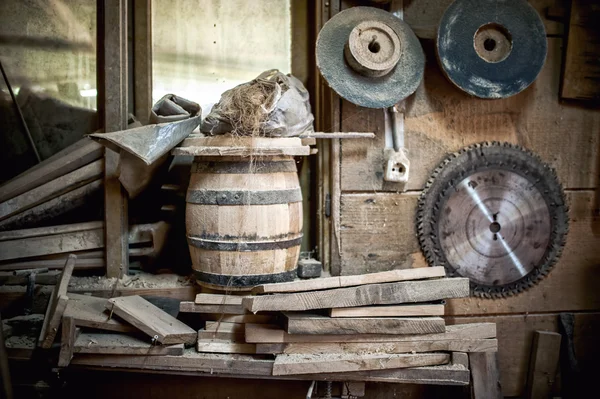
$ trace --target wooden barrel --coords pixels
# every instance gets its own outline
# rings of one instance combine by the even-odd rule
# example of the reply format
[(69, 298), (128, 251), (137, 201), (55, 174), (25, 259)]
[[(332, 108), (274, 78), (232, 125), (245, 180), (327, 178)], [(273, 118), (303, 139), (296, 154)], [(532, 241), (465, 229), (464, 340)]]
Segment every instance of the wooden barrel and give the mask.
[(217, 289), (248, 290), (260, 284), (290, 281), (295, 278), (302, 236), (302, 196), (294, 158), (290, 156), (261, 156), (250, 159), (238, 157), (196, 157), (193, 165), (186, 201), (186, 221), (187, 237), (195, 275), (199, 284)]

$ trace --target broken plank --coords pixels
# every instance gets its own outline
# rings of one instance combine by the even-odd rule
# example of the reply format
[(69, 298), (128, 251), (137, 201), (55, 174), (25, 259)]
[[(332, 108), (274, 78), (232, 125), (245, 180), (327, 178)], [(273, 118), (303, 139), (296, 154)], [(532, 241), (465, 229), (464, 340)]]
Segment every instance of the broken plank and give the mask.
[(285, 375), (331, 373), (373, 370), (382, 370), (424, 366), (439, 365), (448, 363), (451, 355), (442, 353), (408, 354), (387, 354), (337, 354), (315, 355), (277, 355), (273, 367), (273, 375)]
[(68, 301), (67, 293), (68, 285), (70, 279), (76, 262), (76, 256), (71, 254), (68, 258), (63, 269), (58, 283), (54, 288), (50, 297), (44, 318), (43, 324), (38, 341), (39, 346), (46, 349), (51, 347), (56, 335)]
[(561, 339), (561, 335), (555, 332), (541, 331), (535, 331), (534, 335), (525, 397), (529, 398), (538, 399), (546, 398), (550, 397), (555, 380), (559, 362)]
[(301, 343), (279, 344), (256, 344), (256, 354), (323, 354), (332, 353), (336, 354), (349, 353), (416, 353), (446, 351), (475, 352), (496, 352), (498, 349), (498, 344), (496, 339), (461, 339), (457, 340), (433, 340), (397, 342), (355, 343)]
[(409, 335), (389, 335), (367, 334), (341, 335), (327, 334), (323, 335), (315, 334), (297, 335), (289, 334), (279, 326), (266, 324), (254, 324), (250, 323), (245, 325), (245, 336), (246, 342), (253, 343), (290, 343), (313, 342), (328, 343), (351, 342), (411, 342), (427, 340), (449, 340), (472, 339), (485, 339), (496, 338), (496, 327), (495, 323), (481, 323), (450, 325), (446, 326), (446, 332), (437, 334)]
[(412, 281), (365, 285), (356, 287), (342, 288), (320, 291), (306, 292), (249, 297), (244, 298), (243, 303), (244, 307), (254, 313), (261, 311), (302, 311), (306, 310), (345, 307), (353, 307), (371, 305), (396, 304), (400, 303), (433, 301), (448, 298), (466, 297), (470, 295), (469, 288), (469, 280), (465, 278), (445, 278), (432, 280)]
[(184, 344), (166, 345), (153, 345), (149, 339), (146, 341), (129, 335), (121, 334), (99, 333), (81, 333), (75, 342), (74, 348), (74, 353), (100, 354), (121, 355), (145, 355), (149, 356), (160, 355), (165, 355), (178, 356), (183, 354), (184, 348)]
[(283, 283), (266, 284), (255, 287), (252, 291), (253, 294), (275, 293), (298, 292), (348, 287), (369, 284), (415, 280), (445, 277), (445, 271), (443, 267), (425, 267), (421, 268), (396, 270), (382, 272), (348, 276), (327, 277), (310, 280), (299, 280)]
[(209, 313), (241, 315), (248, 313), (242, 306), (241, 304), (237, 305), (217, 304), (197, 304), (193, 302), (186, 302), (180, 302), (180, 312), (193, 313)]
[(157, 341), (163, 344), (194, 343), (197, 338), (197, 332), (185, 324), (139, 296), (135, 295), (133, 296), (121, 297), (109, 299), (106, 305), (107, 308), (151, 337), (155, 337)]
[(264, 324), (273, 323), (275, 319), (275, 315), (261, 315), (251, 314), (237, 315), (219, 314), (217, 313), (207, 314), (202, 313), (197, 315), (201, 320), (210, 321), (215, 321), (235, 323), (245, 323)]
[(59, 354), (58, 363), (58, 367), (64, 367), (68, 366), (73, 356), (75, 340), (76, 340), (78, 332), (75, 324), (73, 319), (68, 317), (63, 317), (62, 325), (61, 348)]
[(117, 332), (133, 332), (138, 331), (135, 327), (123, 321), (118, 320), (116, 316), (111, 317), (106, 310), (107, 299), (86, 295), (70, 293), (67, 305), (64, 314), (64, 318), (68, 317), (73, 319), (74, 323), (78, 326)]
[(335, 308), (330, 310), (330, 317), (391, 317), (414, 316), (444, 316), (444, 304), (418, 304), (416, 305), (400, 305), (374, 306), (347, 308)]
[(350, 334), (422, 334), (445, 333), (445, 320), (439, 317), (417, 318), (333, 318), (303, 313), (285, 313), (287, 320), (287, 332), (290, 334), (335, 334), (339, 335)]
[(256, 344), (252, 344), (235, 342), (230, 342), (223, 340), (218, 340), (214, 339), (208, 340), (199, 338), (197, 342), (196, 348), (198, 352), (203, 353), (217, 353), (256, 354)]

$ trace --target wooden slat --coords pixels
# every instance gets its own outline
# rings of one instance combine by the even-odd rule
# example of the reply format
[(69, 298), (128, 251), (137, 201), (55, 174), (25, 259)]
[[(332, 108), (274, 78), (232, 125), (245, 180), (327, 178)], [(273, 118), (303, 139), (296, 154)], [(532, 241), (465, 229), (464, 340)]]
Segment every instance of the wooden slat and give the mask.
[(469, 353), (469, 361), (472, 379), (473, 393), (474, 399), (503, 399), (498, 366), (497, 353), (495, 352), (489, 352), (485, 353)]
[(329, 290), (253, 297), (246, 297), (243, 302), (245, 308), (252, 312), (265, 311), (299, 311), (315, 309), (322, 309), (340, 307), (353, 307), (360, 306), (432, 301), (448, 298), (464, 297), (469, 296), (469, 281), (465, 278), (444, 279), (400, 282), (365, 285), (356, 287), (342, 288)]
[(64, 314), (64, 318), (71, 318), (76, 326), (92, 328), (103, 330), (119, 332), (133, 332), (138, 331), (135, 327), (120, 320), (115, 316), (111, 317), (106, 310), (107, 299), (73, 293), (69, 293), (69, 299)]
[(339, 354), (335, 355), (331, 354), (321, 355), (277, 355), (273, 367), (273, 375), (290, 375), (301, 374), (334, 373), (357, 371), (393, 369), (437, 365), (449, 363), (450, 355), (442, 353), (408, 354), (383, 354)]
[(138, 119), (144, 125), (148, 123), (151, 109), (153, 103), (152, 96), (152, 0), (134, 0), (133, 6), (134, 10), (133, 14), (134, 20), (134, 55), (133, 59), (134, 63), (134, 94), (135, 114)]
[(75, 255), (70, 255), (67, 260), (58, 283), (53, 289), (46, 311), (42, 328), (39, 336), (38, 345), (46, 349), (51, 347), (56, 335), (68, 301), (67, 292), (69, 282), (77, 259)]
[(254, 324), (250, 323), (245, 325), (245, 334), (246, 342), (253, 343), (335, 343), (343, 342), (352, 343), (387, 342), (404, 342), (446, 340), (475, 339), (490, 339), (496, 337), (496, 325), (493, 323), (482, 323), (458, 325), (447, 325), (445, 333), (435, 334), (411, 335), (388, 335), (366, 334), (342, 335), (334, 335), (330, 334), (324, 335), (311, 334), (299, 335), (289, 334), (279, 326), (271, 325)]
[(390, 317), (413, 316), (444, 316), (444, 304), (418, 304), (416, 305), (399, 305), (375, 306), (348, 308), (336, 308), (330, 310), (330, 317)]
[(248, 313), (241, 304), (241, 297), (239, 305), (203, 304), (199, 304), (192, 302), (180, 302), (180, 312), (193, 313), (207, 313), (216, 314), (239, 315), (243, 315)]
[(143, 340), (129, 335), (121, 334), (93, 333), (81, 333), (74, 343), (74, 353), (98, 354), (119, 355), (133, 355), (156, 356), (162, 356), (166, 355), (173, 356), (178, 356), (184, 353), (184, 344), (166, 345), (153, 345), (149, 340)]
[(223, 314), (213, 313), (211, 314), (199, 313), (193, 316), (197, 316), (199, 320), (212, 321), (217, 321), (233, 323), (251, 323), (262, 324), (273, 323), (275, 318), (273, 315), (254, 314), (234, 315)]
[(214, 323), (210, 325), (208, 321), (206, 327), (206, 328), (198, 331), (198, 339), (209, 340), (224, 340), (232, 342), (244, 342), (244, 335), (245, 325), (238, 323)]
[(198, 352), (203, 353), (208, 353), (251, 354), (256, 354), (256, 345), (252, 344), (235, 342), (230, 342), (222, 340), (212, 339), (207, 340), (199, 338), (197, 342), (196, 348)]
[(121, 297), (109, 299), (106, 305), (107, 308), (151, 337), (155, 337), (157, 341), (163, 344), (191, 343), (195, 342), (198, 333), (183, 323), (139, 296), (135, 296)]
[(278, 344), (256, 344), (256, 354), (322, 354), (333, 353), (337, 354), (350, 353), (413, 353), (447, 351), (474, 352), (496, 352), (498, 349), (498, 344), (496, 339), (461, 339), (457, 340), (439, 340), (396, 342), (354, 343), (300, 343)]
[(338, 335), (353, 334), (424, 334), (445, 333), (445, 323), (443, 319), (438, 317), (418, 318), (373, 318), (369, 317), (361, 318), (333, 318), (303, 313), (286, 313), (288, 334), (334, 334)]
[(58, 363), (58, 367), (64, 367), (68, 366), (73, 356), (74, 350), (74, 346), (77, 335), (77, 329), (73, 319), (68, 317), (63, 317), (62, 324), (61, 347), (59, 354)]
[(559, 333), (544, 331), (536, 331), (534, 334), (528, 377), (527, 381), (526, 398), (533, 399), (542, 399), (550, 397), (555, 380), (558, 368), (560, 354), (561, 340), (561, 336)]
[(43, 236), (48, 236), (96, 229), (104, 227), (102, 221), (94, 221), (92, 222), (76, 223), (72, 224), (35, 228), (16, 230), (6, 231), (0, 232), (0, 242), (4, 241), (22, 239)]
[(204, 293), (200, 293), (196, 295), (194, 303), (201, 305), (241, 305), (243, 297), (242, 296), (228, 295), (214, 294)]
[(443, 267), (432, 267), (430, 268), (425, 268), (401, 270), (393, 270), (384, 272), (363, 274), (359, 275), (317, 278), (312, 280), (300, 280), (284, 283), (277, 283), (261, 285), (256, 287), (252, 290), (252, 294), (299, 292), (328, 289), (380, 283), (406, 281), (445, 277), (445, 271)]
[(241, 323), (222, 322), (216, 321), (207, 321), (205, 327), (205, 331), (220, 331), (234, 333), (238, 334), (241, 333), (243, 334), (245, 331), (245, 324)]

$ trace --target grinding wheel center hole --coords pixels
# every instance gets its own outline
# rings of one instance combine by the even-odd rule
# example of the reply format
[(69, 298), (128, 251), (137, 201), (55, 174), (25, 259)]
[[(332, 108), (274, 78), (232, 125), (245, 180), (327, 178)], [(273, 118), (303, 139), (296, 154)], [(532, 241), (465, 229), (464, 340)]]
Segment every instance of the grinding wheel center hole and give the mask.
[(497, 63), (506, 59), (510, 54), (512, 50), (513, 44), (512, 36), (508, 30), (503, 26), (495, 23), (489, 23), (480, 27), (475, 33), (473, 38), (474, 48), (479, 57), (486, 62), (491, 63)]
[(380, 51), (381, 47), (379, 43), (376, 41), (377, 37), (375, 36), (373, 36), (372, 41), (369, 43), (368, 48), (371, 53), (377, 53)]
[(484, 48), (489, 51), (493, 51), (496, 46), (496, 41), (493, 39), (489, 38), (484, 40)]
[(499, 232), (501, 229), (501, 225), (497, 222), (492, 222), (489, 227), (490, 231), (495, 234)]

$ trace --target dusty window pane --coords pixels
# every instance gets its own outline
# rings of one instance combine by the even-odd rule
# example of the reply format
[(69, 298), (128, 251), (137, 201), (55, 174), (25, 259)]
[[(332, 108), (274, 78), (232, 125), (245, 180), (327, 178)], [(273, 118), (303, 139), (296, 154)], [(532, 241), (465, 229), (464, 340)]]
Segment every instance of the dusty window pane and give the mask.
[(290, 0), (264, 0), (258, 1), (236, 0), (204, 0), (200, 1), (178, 0), (154, 0), (152, 5), (153, 19), (153, 101), (157, 100), (165, 94), (173, 93), (198, 102), (205, 108), (209, 104), (217, 102), (222, 92), (236, 85), (252, 79), (265, 70), (275, 68), (289, 74), (291, 67), (291, 44)]

